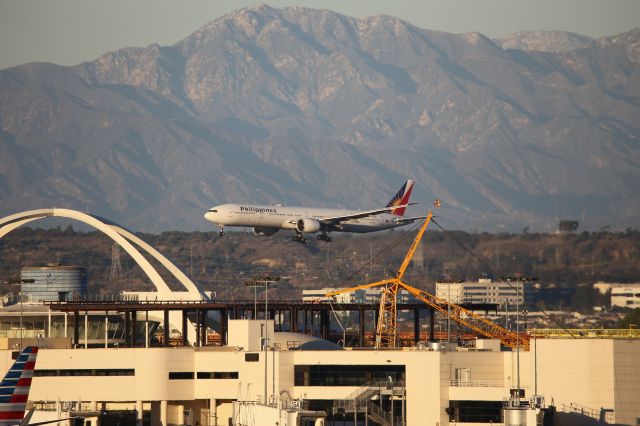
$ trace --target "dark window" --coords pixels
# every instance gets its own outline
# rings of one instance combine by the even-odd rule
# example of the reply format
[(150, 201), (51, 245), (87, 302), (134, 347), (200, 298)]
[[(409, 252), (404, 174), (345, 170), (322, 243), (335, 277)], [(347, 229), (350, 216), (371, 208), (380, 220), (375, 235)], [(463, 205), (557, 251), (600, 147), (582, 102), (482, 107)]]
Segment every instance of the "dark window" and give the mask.
[(35, 370), (32, 374), (36, 377), (66, 376), (131, 376), (135, 375), (135, 370), (132, 368), (97, 368), (95, 369), (79, 369), (71, 370), (73, 369), (55, 370)]
[(239, 378), (238, 372), (197, 372), (197, 378), (200, 379), (238, 379), (238, 376)]
[(405, 375), (405, 365), (295, 365), (295, 386), (349, 386), (382, 385), (388, 383), (392, 383), (395, 385), (404, 385)]
[(135, 369), (59, 369), (61, 370), (53, 369), (38, 369), (33, 372), (35, 377), (65, 376), (135, 376)]
[(59, 375), (62, 376), (92, 376), (93, 374), (92, 375), (93, 370), (89, 369), (65, 369), (63, 370), (59, 370)]
[(214, 375), (214, 379), (238, 379), (238, 372), (214, 372), (213, 375)]
[(450, 421), (473, 423), (502, 423), (502, 401), (477, 401), (451, 400), (447, 411)]
[(37, 377), (56, 376), (58, 376), (58, 370), (35, 370), (34, 372), (34, 376)]
[(194, 378), (194, 373), (192, 372), (169, 372), (169, 380), (189, 380)]
[(259, 353), (246, 353), (245, 356), (245, 362), (258, 362), (259, 360)]
[(133, 376), (134, 374), (134, 369), (96, 369), (95, 372), (94, 376)]

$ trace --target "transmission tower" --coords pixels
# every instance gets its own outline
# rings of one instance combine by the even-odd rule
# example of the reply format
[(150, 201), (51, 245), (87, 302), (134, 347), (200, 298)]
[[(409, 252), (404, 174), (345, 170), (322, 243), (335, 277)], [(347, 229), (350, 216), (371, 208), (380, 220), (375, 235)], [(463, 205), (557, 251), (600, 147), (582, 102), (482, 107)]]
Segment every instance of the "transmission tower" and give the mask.
[(112, 246), (111, 264), (110, 271), (110, 277), (109, 275), (110, 280), (118, 280), (123, 278), (123, 273), (121, 265), (120, 256), (120, 246), (115, 242)]

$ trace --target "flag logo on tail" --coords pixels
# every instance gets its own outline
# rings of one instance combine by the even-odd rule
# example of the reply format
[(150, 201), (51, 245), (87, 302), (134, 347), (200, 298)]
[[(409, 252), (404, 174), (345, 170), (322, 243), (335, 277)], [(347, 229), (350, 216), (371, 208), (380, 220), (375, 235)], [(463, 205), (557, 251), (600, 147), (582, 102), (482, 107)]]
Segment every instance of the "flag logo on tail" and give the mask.
[[(413, 186), (413, 180), (407, 180), (403, 186), (400, 189), (388, 203), (386, 207), (402, 206), (406, 206), (409, 202), (409, 200)], [(398, 207), (400, 208), (392, 209), (391, 213), (398, 216), (403, 216), (405, 212), (406, 207)]]

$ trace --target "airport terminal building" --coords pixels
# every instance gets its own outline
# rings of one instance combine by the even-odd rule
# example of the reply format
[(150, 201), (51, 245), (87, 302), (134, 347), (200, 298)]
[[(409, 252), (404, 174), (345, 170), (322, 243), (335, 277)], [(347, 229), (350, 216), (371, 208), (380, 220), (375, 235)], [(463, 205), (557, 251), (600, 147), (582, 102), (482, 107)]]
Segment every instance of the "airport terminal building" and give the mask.
[[(84, 426), (335, 425), (421, 425), (480, 424), (529, 425), (640, 424), (640, 338), (631, 331), (606, 336), (605, 330), (529, 339), (527, 351), (503, 347), (498, 339), (476, 339), (465, 345), (422, 337), (417, 305), (409, 345), (395, 349), (366, 348), (365, 303), (340, 307), (354, 310), (360, 319), (359, 348), (343, 348), (329, 341), (329, 320), (333, 305), (317, 303), (281, 307), (265, 304), (261, 321), (253, 302), (247, 307), (212, 300), (169, 260), (130, 231), (93, 215), (65, 209), (43, 209), (15, 214), (0, 220), (0, 236), (26, 223), (48, 217), (64, 217), (82, 221), (107, 234), (123, 248), (145, 272), (157, 291), (135, 294), (135, 303), (68, 300), (68, 293), (83, 290), (82, 280), (73, 279), (73, 288), (55, 289), (56, 301), (43, 305), (14, 304), (0, 309), (0, 369), (9, 370), (19, 349), (32, 344), (39, 347), (29, 398), (36, 411), (31, 422), (82, 414)], [(146, 255), (153, 258), (184, 286), (184, 292), (172, 291)], [(282, 331), (282, 318), (289, 317), (290, 331)], [(208, 315), (217, 309), (215, 328)], [(298, 331), (312, 331), (316, 338)]]
[[(502, 351), (497, 340), (478, 340), (475, 347), (456, 347), (452, 345), (422, 345), (394, 350), (343, 349), (309, 336), (292, 333), (273, 333), (273, 320), (267, 322), (270, 343), (268, 352), (261, 349), (261, 338), (266, 322), (254, 320), (229, 320), (228, 344), (224, 346), (61, 348), (47, 347), (47, 340), (42, 340), (29, 400), (39, 408), (33, 421), (60, 415), (63, 409), (87, 413), (130, 412), (139, 425), (227, 425), (234, 420), (234, 401), (263, 401), (283, 407), (303, 407), (310, 412), (325, 412), (325, 424), (357, 420), (361, 424), (390, 424), (424, 425), (469, 424), (507, 424), (501, 409), (514, 388), (522, 388), (521, 399), (532, 413), (536, 407), (555, 406), (554, 424), (581, 424), (598, 421), (614, 424), (637, 424), (640, 418), (640, 340), (608, 339), (532, 339), (530, 351)], [(16, 339), (3, 339), (2, 368), (9, 369)], [(53, 345), (63, 346), (58, 339)]]

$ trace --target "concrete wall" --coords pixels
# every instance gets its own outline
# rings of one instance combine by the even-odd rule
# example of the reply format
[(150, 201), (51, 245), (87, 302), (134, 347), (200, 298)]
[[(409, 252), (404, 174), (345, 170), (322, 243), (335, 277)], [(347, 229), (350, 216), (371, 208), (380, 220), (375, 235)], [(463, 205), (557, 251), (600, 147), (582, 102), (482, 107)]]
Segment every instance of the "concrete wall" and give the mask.
[(617, 423), (636, 425), (640, 424), (640, 341), (617, 340), (612, 342), (614, 350), (614, 418)]
[[(616, 395), (614, 367), (614, 347), (615, 341), (598, 339), (538, 339), (532, 342), (530, 356), (534, 364), (532, 379), (537, 377), (538, 393), (545, 396), (547, 404), (555, 403), (560, 411), (563, 405), (576, 404), (596, 410), (614, 408)], [(640, 361), (635, 360), (636, 368), (640, 367)], [(640, 350), (640, 346), (635, 346), (636, 350)], [(535, 369), (537, 363), (537, 375)]]
[[(40, 349), (36, 369), (103, 368), (134, 368), (136, 376), (92, 376), (35, 377), (29, 398), (33, 401), (107, 401), (111, 403), (143, 401), (147, 403), (154, 402), (155, 410), (159, 412), (158, 401), (165, 401), (167, 417), (179, 416), (178, 407), (199, 409), (209, 405), (219, 407), (221, 419), (229, 402), (236, 399), (253, 400), (264, 394), (265, 372), (264, 352), (258, 352), (259, 362), (245, 361), (246, 353), (232, 348), (183, 348)], [(405, 365), (406, 375), (407, 416), (410, 425), (449, 423), (445, 409), (451, 400), (502, 400), (517, 383), (517, 357), (515, 352), (436, 352), (421, 350), (387, 351), (363, 350), (313, 351), (270, 352), (267, 361), (267, 393), (288, 391), (291, 397), (305, 397), (309, 399), (339, 399), (348, 397), (357, 387), (334, 387), (294, 386), (294, 365), (338, 364), (343, 365)], [(560, 411), (563, 405), (573, 403), (596, 410), (613, 409), (616, 423), (637, 424), (640, 412), (640, 342), (588, 339), (540, 339), (531, 343), (531, 351), (520, 353), (520, 382), (528, 398), (536, 392), (544, 396), (548, 405), (554, 402)], [(169, 372), (239, 372), (238, 379), (168, 380)], [(469, 383), (463, 386), (451, 386), (457, 367), (470, 369)], [(0, 369), (8, 370), (12, 363), (10, 350), (0, 351)], [(275, 360), (275, 377), (271, 360)]]

